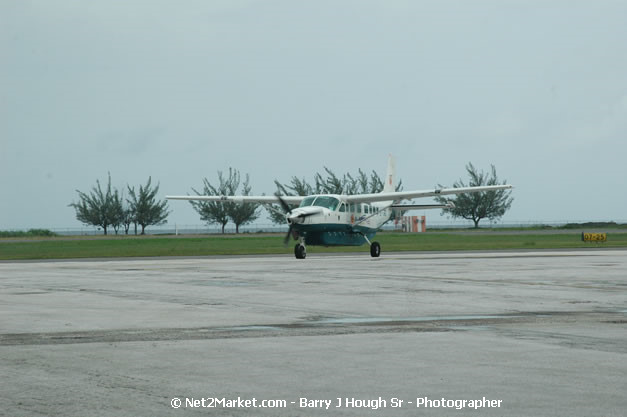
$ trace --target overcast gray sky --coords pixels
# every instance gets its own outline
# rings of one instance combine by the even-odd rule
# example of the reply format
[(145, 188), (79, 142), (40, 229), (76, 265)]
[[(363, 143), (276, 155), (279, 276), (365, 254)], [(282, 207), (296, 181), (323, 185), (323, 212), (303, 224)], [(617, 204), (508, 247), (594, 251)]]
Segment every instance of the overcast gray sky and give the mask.
[[(500, 177), (515, 185), (514, 204), (503, 220), (627, 220), (627, 1), (592, 1), (441, 1), (260, 1), (214, 0), (140, 1), (0, 0), (0, 229), (81, 226), (68, 204), (77, 199), (76, 189), (86, 191), (110, 171), (115, 187), (144, 183), (149, 176), (161, 183), (161, 194), (184, 194), (231, 166), (251, 175), (254, 194), (274, 193), (273, 179), (286, 182), (294, 175), (311, 179), (326, 166), (339, 173), (374, 169), (384, 175), (387, 153), (394, 153), (405, 190), (424, 189), (466, 178), (464, 167), (469, 161), (486, 171), (494, 163)], [(202, 224), (187, 202), (170, 202), (170, 223)], [(444, 220), (435, 212), (428, 214), (436, 221)]]

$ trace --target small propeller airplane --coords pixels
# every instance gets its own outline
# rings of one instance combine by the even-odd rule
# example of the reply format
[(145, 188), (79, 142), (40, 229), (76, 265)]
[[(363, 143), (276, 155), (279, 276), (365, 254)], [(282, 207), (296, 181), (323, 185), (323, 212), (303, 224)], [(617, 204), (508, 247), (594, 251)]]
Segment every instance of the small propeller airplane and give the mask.
[[(296, 259), (306, 259), (306, 245), (337, 246), (360, 246), (368, 242), (371, 257), (379, 257), (381, 252), (380, 243), (372, 240), (379, 229), (387, 222), (393, 218), (394, 211), (452, 208), (454, 203), (421, 205), (413, 204), (398, 204), (403, 200), (428, 197), (509, 189), (513, 185), (500, 185), (396, 192), (394, 187), (395, 167), (394, 158), (390, 155), (388, 159), (388, 167), (383, 190), (379, 193), (350, 195), (320, 194), (305, 196), (282, 196), (278, 194), (271, 196), (165, 196), (171, 200), (192, 200), (231, 203), (261, 203), (272, 211), (277, 211), (271, 204), (278, 204), (284, 209), (288, 230), (283, 243), (287, 245), (291, 236), (298, 241), (294, 249)], [(291, 209), (290, 204), (299, 206)]]

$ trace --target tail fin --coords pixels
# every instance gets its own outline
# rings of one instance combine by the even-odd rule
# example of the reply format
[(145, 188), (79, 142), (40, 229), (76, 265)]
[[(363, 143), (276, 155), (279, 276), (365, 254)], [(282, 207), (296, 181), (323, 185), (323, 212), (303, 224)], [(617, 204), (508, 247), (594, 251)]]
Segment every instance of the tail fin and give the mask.
[(388, 157), (388, 164), (383, 191), (383, 193), (394, 192), (395, 190), (395, 160), (391, 153)]

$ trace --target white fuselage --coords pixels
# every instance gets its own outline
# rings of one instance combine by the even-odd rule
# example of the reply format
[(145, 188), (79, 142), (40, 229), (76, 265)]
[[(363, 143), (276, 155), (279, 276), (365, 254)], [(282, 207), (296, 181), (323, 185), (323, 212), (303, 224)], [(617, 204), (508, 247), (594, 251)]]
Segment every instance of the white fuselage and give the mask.
[(292, 210), (286, 217), (288, 223), (300, 226), (298, 229), (306, 230), (312, 228), (306, 226), (319, 226), (315, 229), (325, 225), (331, 230), (335, 230), (339, 226), (356, 227), (365, 229), (376, 230), (390, 220), (392, 212), (390, 208), (393, 202), (391, 201), (368, 203), (349, 203), (340, 195), (313, 195), (304, 200), (300, 207)]

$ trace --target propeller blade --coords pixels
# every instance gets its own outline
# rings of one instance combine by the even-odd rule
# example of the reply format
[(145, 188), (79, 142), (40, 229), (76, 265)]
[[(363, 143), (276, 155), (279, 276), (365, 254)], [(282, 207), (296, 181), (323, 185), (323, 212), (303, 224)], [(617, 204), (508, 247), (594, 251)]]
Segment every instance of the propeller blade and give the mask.
[(291, 234), (292, 234), (292, 225), (290, 224), (288, 231), (285, 237), (283, 242), (284, 246), (287, 246), (289, 242)]
[(283, 200), (279, 194), (280, 193), (276, 193), (275, 195), (279, 201), (280, 204), (286, 214), (288, 214), (292, 211), (291, 210), (288, 204)]

